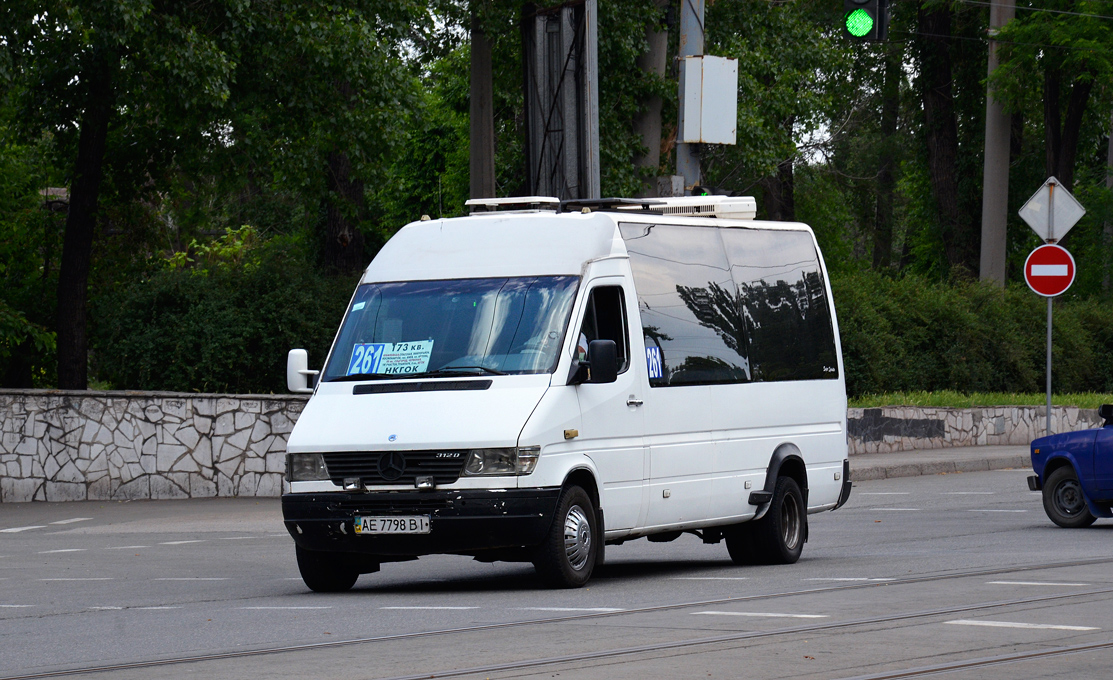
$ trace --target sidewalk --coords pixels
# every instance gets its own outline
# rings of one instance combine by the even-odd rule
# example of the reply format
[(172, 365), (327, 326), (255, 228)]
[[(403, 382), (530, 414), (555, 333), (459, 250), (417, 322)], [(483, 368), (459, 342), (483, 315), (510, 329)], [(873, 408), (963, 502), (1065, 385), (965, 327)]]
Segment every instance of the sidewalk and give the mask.
[(1030, 448), (1025, 445), (1015, 446), (980, 446), (922, 450), (886, 453), (858, 454), (850, 456), (851, 480), (858, 481), (948, 473), (981, 471), (1008, 468), (1031, 469)]

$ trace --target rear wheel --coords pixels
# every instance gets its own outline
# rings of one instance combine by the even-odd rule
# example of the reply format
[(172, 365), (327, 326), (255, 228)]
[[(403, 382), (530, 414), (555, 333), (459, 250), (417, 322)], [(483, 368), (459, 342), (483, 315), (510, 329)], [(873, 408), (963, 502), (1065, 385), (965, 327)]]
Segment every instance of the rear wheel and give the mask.
[(306, 550), (296, 545), (296, 553), (299, 570), (302, 578), (307, 587), (316, 592), (343, 592), (352, 588), (359, 576), (359, 571), (351, 564), (346, 555), (341, 554)]
[(1057, 469), (1049, 475), (1043, 489), (1043, 503), (1046, 514), (1057, 525), (1066, 528), (1081, 528), (1093, 524), (1096, 518), (1089, 510), (1078, 478), (1073, 468), (1068, 465)]
[(551, 529), (545, 540), (537, 550), (533, 563), (539, 575), (551, 586), (565, 588), (577, 588), (587, 583), (593, 571), (601, 545), (602, 537), (599, 533), (596, 510), (590, 497), (585, 490), (578, 486), (572, 486), (564, 490), (559, 500)]
[(807, 516), (802, 493), (797, 483), (790, 477), (779, 477), (775, 486), (770, 508), (761, 519), (738, 525), (726, 532), (727, 549), (735, 564), (792, 564), (799, 560), (807, 533)]

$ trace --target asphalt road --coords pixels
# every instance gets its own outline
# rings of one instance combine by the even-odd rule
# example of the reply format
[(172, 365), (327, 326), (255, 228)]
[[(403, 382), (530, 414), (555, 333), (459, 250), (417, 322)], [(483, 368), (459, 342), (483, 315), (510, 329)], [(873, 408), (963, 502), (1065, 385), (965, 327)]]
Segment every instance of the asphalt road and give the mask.
[(917, 677), (931, 672), (954, 678), (1106, 677), (1113, 668), (1113, 573), (1109, 569), (1113, 520), (1101, 520), (1089, 530), (1063, 530), (1052, 525), (1024, 480), (1027, 470), (1000, 470), (859, 482), (843, 510), (811, 516), (810, 540), (798, 565), (770, 567), (734, 567), (723, 544), (705, 545), (691, 535), (663, 545), (637, 541), (607, 549), (607, 561), (587, 589), (558, 591), (541, 588), (528, 565), (477, 563), (467, 558), (443, 556), (385, 565), (380, 573), (362, 576), (351, 593), (324, 595), (308, 592), (298, 577), (291, 541), (282, 528), (279, 501), (226, 499), (117, 503), (14, 504), (0, 506), (0, 678), (58, 676), (101, 678), (202, 677), (335, 678), (464, 677), (691, 678), (788, 678)]

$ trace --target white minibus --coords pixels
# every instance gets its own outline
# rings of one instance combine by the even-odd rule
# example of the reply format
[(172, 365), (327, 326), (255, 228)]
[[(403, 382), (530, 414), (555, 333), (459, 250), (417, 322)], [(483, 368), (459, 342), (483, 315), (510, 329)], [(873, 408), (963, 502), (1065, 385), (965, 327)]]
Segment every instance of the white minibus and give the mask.
[(369, 264), (358, 285), (321, 372), (308, 370), (305, 350), (291, 350), (286, 374), (292, 391), (312, 393), (288, 440), (283, 514), (304, 583), (314, 591), (343, 591), (384, 564), (440, 553), (533, 563), (543, 580), (558, 587), (581, 587), (603, 561), (604, 547), (639, 538), (668, 542), (688, 531), (710, 544), (723, 542), (737, 564), (795, 563), (808, 537), (808, 514), (839, 508), (850, 494), (844, 373), (836, 317), (824, 263), (812, 231), (804, 224), (756, 221), (753, 198), (715, 197), (565, 201), (541, 197), (470, 201), (470, 217), (417, 221), (399, 230)]

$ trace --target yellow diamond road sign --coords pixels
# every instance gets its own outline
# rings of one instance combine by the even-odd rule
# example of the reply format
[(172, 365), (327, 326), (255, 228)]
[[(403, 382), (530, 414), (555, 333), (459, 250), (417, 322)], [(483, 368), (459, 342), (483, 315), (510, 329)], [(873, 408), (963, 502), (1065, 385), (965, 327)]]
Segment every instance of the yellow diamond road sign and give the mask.
[(1019, 211), (1019, 215), (1044, 241), (1049, 243), (1061, 240), (1086, 212), (1085, 208), (1076, 200), (1070, 192), (1063, 188), (1055, 177), (1050, 177)]

